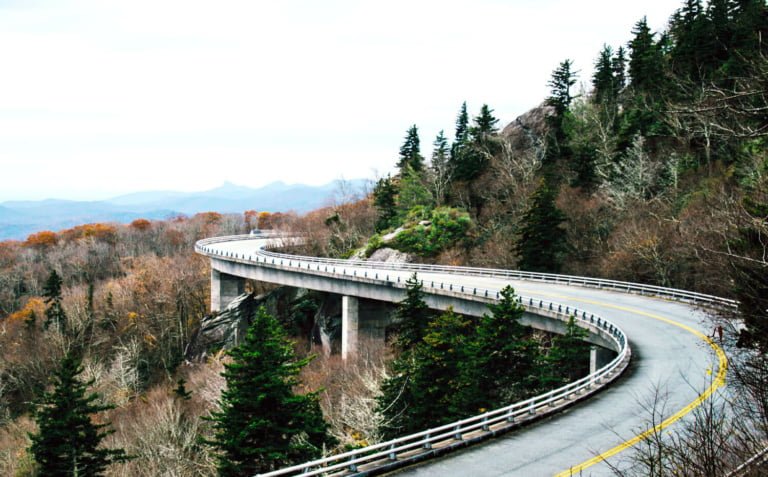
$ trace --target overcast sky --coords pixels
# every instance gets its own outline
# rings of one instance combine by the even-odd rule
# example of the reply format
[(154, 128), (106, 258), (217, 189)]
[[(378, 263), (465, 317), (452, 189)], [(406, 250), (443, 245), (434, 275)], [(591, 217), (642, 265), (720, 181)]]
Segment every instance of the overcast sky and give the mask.
[(645, 14), (653, 29), (661, 29), (680, 2), (665, 0), (520, 0), (256, 1), (132, 0), (128, 1), (0, 0), (0, 200), (56, 198), (95, 199), (148, 189), (205, 190), (227, 181), (255, 187), (277, 180), (318, 185), (339, 178), (368, 178), (391, 171), (407, 128), (414, 123), (420, 128), (423, 154), (428, 155), (435, 135), (443, 128), (450, 137), (461, 102), (466, 100), (472, 116), (487, 102), (504, 125), (545, 99), (550, 72), (565, 58), (573, 59), (583, 81), (589, 81), (593, 62), (604, 42), (615, 47), (628, 41), (633, 24)]

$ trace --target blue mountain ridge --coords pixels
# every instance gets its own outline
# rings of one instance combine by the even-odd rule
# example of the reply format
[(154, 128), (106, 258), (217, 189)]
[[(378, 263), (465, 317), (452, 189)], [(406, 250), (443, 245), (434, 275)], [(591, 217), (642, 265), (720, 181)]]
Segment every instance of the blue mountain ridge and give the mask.
[[(128, 194), (101, 201), (80, 201), (53, 199), (37, 201), (9, 201), (0, 203), (0, 240), (22, 240), (30, 234), (43, 230), (58, 230), (80, 224), (98, 222), (112, 222), (127, 223), (137, 218), (162, 219), (181, 214), (192, 215), (199, 212), (214, 211), (222, 213), (241, 213), (247, 210), (278, 212), (293, 211), (303, 213), (329, 204), (338, 188), (338, 180), (327, 184), (316, 186), (275, 182), (259, 188), (252, 188), (227, 182), (216, 188), (199, 192), (159, 191), (147, 191)], [(362, 191), (367, 183), (364, 179), (346, 181), (348, 186), (357, 191)]]

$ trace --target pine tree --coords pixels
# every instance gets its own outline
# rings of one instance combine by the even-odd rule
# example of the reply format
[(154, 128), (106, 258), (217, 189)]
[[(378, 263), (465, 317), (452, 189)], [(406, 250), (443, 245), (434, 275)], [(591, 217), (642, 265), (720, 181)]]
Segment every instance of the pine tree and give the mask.
[(567, 58), (553, 71), (552, 76), (548, 84), (551, 89), (551, 93), (546, 102), (555, 109), (556, 116), (561, 117), (565, 114), (573, 98), (571, 94), (571, 88), (576, 82), (576, 72), (572, 71), (573, 62)]
[(540, 369), (542, 385), (546, 388), (555, 388), (578, 379), (587, 375), (589, 370), (590, 346), (584, 339), (589, 333), (584, 329), (576, 325), (575, 319), (572, 315), (567, 323), (565, 334), (556, 336), (553, 340), (553, 344)]
[(613, 53), (610, 46), (604, 45), (595, 64), (595, 71), (592, 78), (593, 91), (593, 99), (595, 103), (600, 104), (610, 103), (614, 101), (617, 93), (616, 86), (616, 82), (614, 76)]
[(88, 395), (87, 390), (95, 381), (82, 382), (77, 378), (83, 369), (79, 358), (72, 353), (67, 353), (63, 358), (58, 369), (54, 371), (53, 390), (45, 395), (35, 414), (35, 418), (39, 428), (38, 433), (30, 435), (32, 443), (30, 450), (37, 464), (39, 475), (55, 477), (61, 476), (84, 477), (103, 475), (107, 467), (112, 463), (126, 460), (127, 456), (122, 449), (107, 449), (100, 446), (101, 440), (111, 432), (104, 430), (109, 424), (94, 424), (90, 415), (113, 408), (95, 403), (100, 397), (94, 393)]
[[(464, 102), (457, 123), (456, 139), (453, 145), (451, 159), (451, 168), (454, 180), (470, 182), (483, 172), (490, 156), (496, 152), (496, 143), (491, 139), (497, 130), (498, 119), (493, 116), (493, 110), (486, 105), (482, 106), (480, 113), (473, 121), (473, 125), (469, 127), (465, 103)], [(477, 197), (470, 197), (472, 202), (476, 202)]]
[(466, 102), (463, 102), (456, 120), (456, 126), (453, 144), (451, 150), (451, 158), (455, 161), (460, 150), (462, 148), (468, 143), (469, 135), (469, 117), (467, 111), (467, 106)]
[(406, 297), (399, 303), (395, 314), (396, 330), (398, 334), (397, 343), (398, 347), (402, 350), (410, 349), (422, 341), (426, 333), (430, 319), (435, 315), (428, 307), (424, 299), (423, 287), (415, 272), (406, 282)]
[(262, 307), (257, 312), (242, 344), (228, 352), (233, 361), (225, 365), (224, 375), (228, 386), (222, 393), (219, 411), (212, 413), (214, 436), (208, 443), (216, 447), (219, 474), (223, 476), (253, 475), (318, 457), (324, 445), (332, 443), (319, 406), (318, 393), (294, 394), (298, 374), (311, 358), (296, 360), (292, 348), (277, 320)]
[(174, 390), (174, 396), (183, 400), (190, 400), (193, 394), (187, 390), (185, 384), (186, 386), (186, 381), (184, 378), (180, 378), (177, 382), (177, 386)]
[(617, 50), (615, 55), (612, 60), (612, 67), (615, 84), (614, 88), (617, 94), (621, 92), (626, 87), (626, 53), (623, 47), (620, 46)]
[(429, 325), (422, 341), (412, 349), (402, 354), (393, 365), (394, 374), (382, 384), (382, 394), (378, 399), (378, 411), (383, 415), (385, 424), (382, 430), (385, 435), (393, 437), (404, 433), (413, 432), (468, 416), (477, 410), (477, 403), (455, 398), (467, 395), (467, 390), (473, 385), (474, 375), (468, 369), (471, 365), (469, 352), (471, 348), (469, 344), (474, 327), (471, 320), (455, 313), (449, 308), (446, 312), (436, 317)]
[(555, 205), (556, 193), (543, 179), (531, 199), (531, 204), (522, 219), (520, 237), (515, 247), (517, 253), (519, 257), (519, 269), (530, 271), (557, 273), (560, 269), (567, 249), (564, 230), (559, 227), (565, 220), (565, 216)]
[(652, 33), (644, 16), (635, 26), (632, 32), (634, 36), (630, 43), (629, 73), (632, 85), (637, 93), (657, 93), (663, 90), (664, 81), (664, 61), (663, 54)]
[(567, 158), (570, 154), (567, 145), (567, 138), (564, 126), (565, 117), (572, 100), (570, 89), (576, 82), (576, 73), (572, 71), (572, 60), (564, 60), (553, 72), (548, 85), (552, 89), (546, 103), (554, 108), (554, 115), (547, 118), (549, 129), (546, 139), (546, 165), (545, 176), (552, 177), (552, 166), (558, 159)]
[(48, 329), (52, 323), (62, 332), (66, 331), (67, 318), (62, 305), (62, 297), (61, 293), (62, 283), (62, 279), (55, 270), (52, 270), (44, 285), (43, 294), (47, 308), (45, 312), (46, 320), (43, 328)]
[(474, 118), (474, 127), (472, 127), (470, 131), (474, 142), (478, 143), (482, 141), (487, 137), (497, 132), (497, 127), (498, 119), (493, 116), (493, 110), (489, 108), (487, 104), (483, 104), (479, 115)]
[(477, 384), (468, 389), (476, 392), (477, 396), (472, 399), (484, 408), (489, 409), (512, 403), (535, 392), (537, 386), (535, 365), (537, 361), (538, 345), (530, 336), (529, 330), (519, 322), (526, 309), (518, 302), (514, 290), (510, 285), (500, 291), (500, 300), (496, 303), (488, 305), (491, 314), (485, 314), (480, 320), (473, 345), (472, 372), (477, 378)]
[(418, 130), (416, 125), (412, 125), (408, 130), (403, 144), (400, 149), (400, 158), (397, 164), (398, 168), (403, 172), (409, 167), (417, 172), (421, 172), (424, 168), (424, 160), (420, 153), (420, 140), (418, 134)]
[(375, 226), (376, 232), (380, 232), (394, 226), (397, 215), (396, 204), (396, 199), (398, 192), (397, 187), (389, 175), (385, 178), (380, 178), (373, 190), (373, 200), (374, 206), (377, 210), (377, 218)]

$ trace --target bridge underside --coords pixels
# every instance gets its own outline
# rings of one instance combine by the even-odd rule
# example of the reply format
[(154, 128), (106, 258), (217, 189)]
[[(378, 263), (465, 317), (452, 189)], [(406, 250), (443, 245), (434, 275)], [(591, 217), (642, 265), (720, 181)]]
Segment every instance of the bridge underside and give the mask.
[[(343, 360), (356, 352), (363, 338), (383, 339), (385, 327), (391, 323), (389, 314), (377, 313), (371, 301), (394, 303), (402, 301), (405, 296), (405, 290), (394, 283), (383, 287), (381, 281), (358, 276), (346, 279), (342, 276), (314, 273), (309, 270), (296, 271), (289, 269), (265, 266), (256, 267), (246, 264), (212, 258), (211, 311), (220, 311), (244, 290), (245, 278), (288, 286), (342, 295), (342, 354)], [(430, 308), (443, 311), (450, 307), (459, 313), (472, 316), (481, 316), (489, 311), (487, 306), (493, 299), (479, 296), (468, 299), (466, 295), (443, 290), (439, 293), (432, 293), (426, 288), (424, 298)], [(557, 334), (565, 334), (567, 324), (559, 319), (556, 312), (533, 306), (525, 306), (529, 310), (520, 321), (526, 326)], [(587, 324), (590, 332), (586, 340), (602, 348), (615, 351), (616, 344), (603, 329)], [(361, 302), (366, 304), (364, 310), (359, 309)], [(602, 354), (598, 361), (604, 361)]]

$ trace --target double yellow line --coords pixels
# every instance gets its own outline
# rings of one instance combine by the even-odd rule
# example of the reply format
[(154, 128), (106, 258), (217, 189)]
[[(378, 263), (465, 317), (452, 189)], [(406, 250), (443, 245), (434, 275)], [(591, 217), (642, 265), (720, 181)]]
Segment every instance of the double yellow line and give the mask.
[(599, 305), (655, 319), (683, 329), (693, 334), (708, 344), (714, 351), (718, 358), (718, 372), (710, 386), (693, 401), (659, 424), (612, 448), (586, 461), (572, 467), (565, 471), (559, 473), (554, 477), (568, 477), (577, 475), (585, 469), (601, 462), (633, 446), (641, 441), (671, 425), (700, 405), (719, 388), (724, 385), (727, 371), (727, 358), (722, 348), (709, 337), (702, 333), (686, 325), (664, 317), (634, 309), (597, 301), (574, 299), (578, 301)]

